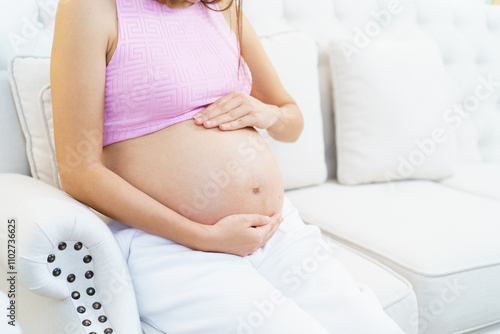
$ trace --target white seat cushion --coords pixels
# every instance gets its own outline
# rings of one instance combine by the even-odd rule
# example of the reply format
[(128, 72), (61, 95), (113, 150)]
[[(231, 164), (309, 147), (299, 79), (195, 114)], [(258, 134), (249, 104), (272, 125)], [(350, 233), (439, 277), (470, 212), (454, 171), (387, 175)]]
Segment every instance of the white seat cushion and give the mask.
[(461, 164), (456, 167), (454, 175), (441, 181), (441, 184), (478, 195), (500, 200), (500, 163), (478, 163), (476, 164)]
[(468, 330), (500, 321), (500, 229), (500, 206), (498, 201), (457, 190), (429, 181), (409, 181), (353, 186), (343, 186), (332, 181), (319, 186), (293, 191), (287, 193), (306, 222), (315, 224), (332, 234), (337, 239), (369, 255), (398, 272), (413, 284), (419, 303), (419, 316), (408, 320), (419, 323), (419, 331), (425, 333), (449, 333)]
[(417, 300), (411, 284), (404, 278), (390, 269), (358, 251), (341, 244), (336, 241), (327, 235), (328, 242), (337, 245), (335, 248), (335, 257), (340, 261), (353, 277), (355, 281), (366, 285), (370, 287), (376, 295), (385, 311), (401, 328), (407, 334), (417, 333), (418, 327), (416, 323), (409, 322), (408, 319), (416, 316), (418, 311)]

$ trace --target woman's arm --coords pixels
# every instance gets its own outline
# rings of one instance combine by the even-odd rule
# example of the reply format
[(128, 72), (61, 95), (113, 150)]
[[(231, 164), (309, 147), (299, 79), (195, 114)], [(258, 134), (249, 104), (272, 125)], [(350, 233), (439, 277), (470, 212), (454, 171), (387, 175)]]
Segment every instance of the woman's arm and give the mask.
[(193, 249), (231, 253), (241, 255), (247, 255), (263, 245), (272, 236), (282, 218), (278, 214), (269, 219), (259, 215), (240, 215), (230, 216), (211, 226), (199, 224), (188, 219), (168, 208), (136, 188), (102, 164), (102, 143), (106, 64), (106, 56), (112, 44), (111, 38), (115, 24), (113, 0), (74, 0), (58, 4), (51, 62), (51, 86), (53, 106), (56, 153), (62, 186), (68, 194), (108, 216), (126, 224), (156, 235), (170, 239)]
[[(303, 120), (302, 115), (296, 103), (283, 86), (255, 31), (247, 18), (242, 14), (242, 35), (241, 39), (242, 55), (251, 71), (253, 80), (252, 90), (250, 96), (238, 92), (234, 92), (220, 99), (195, 116), (195, 123), (199, 125), (203, 124), (207, 128), (212, 128), (218, 126), (222, 130), (232, 130), (249, 126), (255, 126), (262, 129), (266, 129), (273, 138), (280, 141), (291, 142), (297, 140), (303, 128)], [(237, 34), (236, 19), (236, 12), (234, 6), (224, 15), (231, 15), (231, 27)], [(220, 7), (225, 8), (224, 4)]]
[(302, 114), (296, 103), (283, 86), (276, 71), (273, 66), (264, 49), (256, 32), (247, 18), (243, 14), (242, 30), (242, 55), (251, 70), (253, 81), (253, 86), (251, 95), (266, 104), (278, 107), (278, 116), (276, 122), (271, 126), (266, 129), (275, 140), (290, 142), (297, 140), (303, 128), (303, 119)]

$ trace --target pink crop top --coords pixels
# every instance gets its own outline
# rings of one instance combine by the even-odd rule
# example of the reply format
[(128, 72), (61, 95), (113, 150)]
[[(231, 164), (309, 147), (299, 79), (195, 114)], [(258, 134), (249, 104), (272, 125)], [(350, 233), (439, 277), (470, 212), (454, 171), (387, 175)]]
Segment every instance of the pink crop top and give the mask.
[[(200, 2), (185, 8), (173, 9), (154, 0), (116, 0), (118, 21), (118, 38), (117, 47), (106, 70), (103, 146), (148, 134), (192, 118), (196, 113), (217, 100), (233, 91), (237, 91), (249, 94), (251, 90), (251, 75), (248, 67), (242, 58), (240, 67), (239, 46), (237, 38), (220, 12), (209, 10)], [(211, 8), (219, 9), (214, 3)]]

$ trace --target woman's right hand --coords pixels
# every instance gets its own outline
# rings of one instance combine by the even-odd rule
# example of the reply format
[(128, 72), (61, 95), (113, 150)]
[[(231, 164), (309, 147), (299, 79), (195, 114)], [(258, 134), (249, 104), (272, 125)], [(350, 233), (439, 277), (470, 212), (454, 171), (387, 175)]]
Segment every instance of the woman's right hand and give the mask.
[(213, 225), (205, 225), (209, 230), (209, 235), (207, 239), (207, 243), (205, 251), (209, 251), (239, 255), (243, 257), (251, 254), (263, 246), (273, 236), (283, 219), (281, 213), (278, 213), (271, 216), (272, 217), (256, 214), (237, 214), (228, 216), (220, 220)]

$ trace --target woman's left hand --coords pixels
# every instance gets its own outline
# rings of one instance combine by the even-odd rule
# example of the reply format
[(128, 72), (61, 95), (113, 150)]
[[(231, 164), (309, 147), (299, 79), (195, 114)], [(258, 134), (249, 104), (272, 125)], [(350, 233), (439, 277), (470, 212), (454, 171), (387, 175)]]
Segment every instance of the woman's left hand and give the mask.
[(280, 114), (280, 109), (276, 106), (266, 104), (253, 97), (243, 93), (237, 92), (232, 92), (218, 100), (194, 116), (196, 125), (202, 125), (206, 128), (212, 128), (219, 127), (220, 130), (234, 130), (249, 127), (256, 127), (262, 129), (267, 129), (277, 122)]

